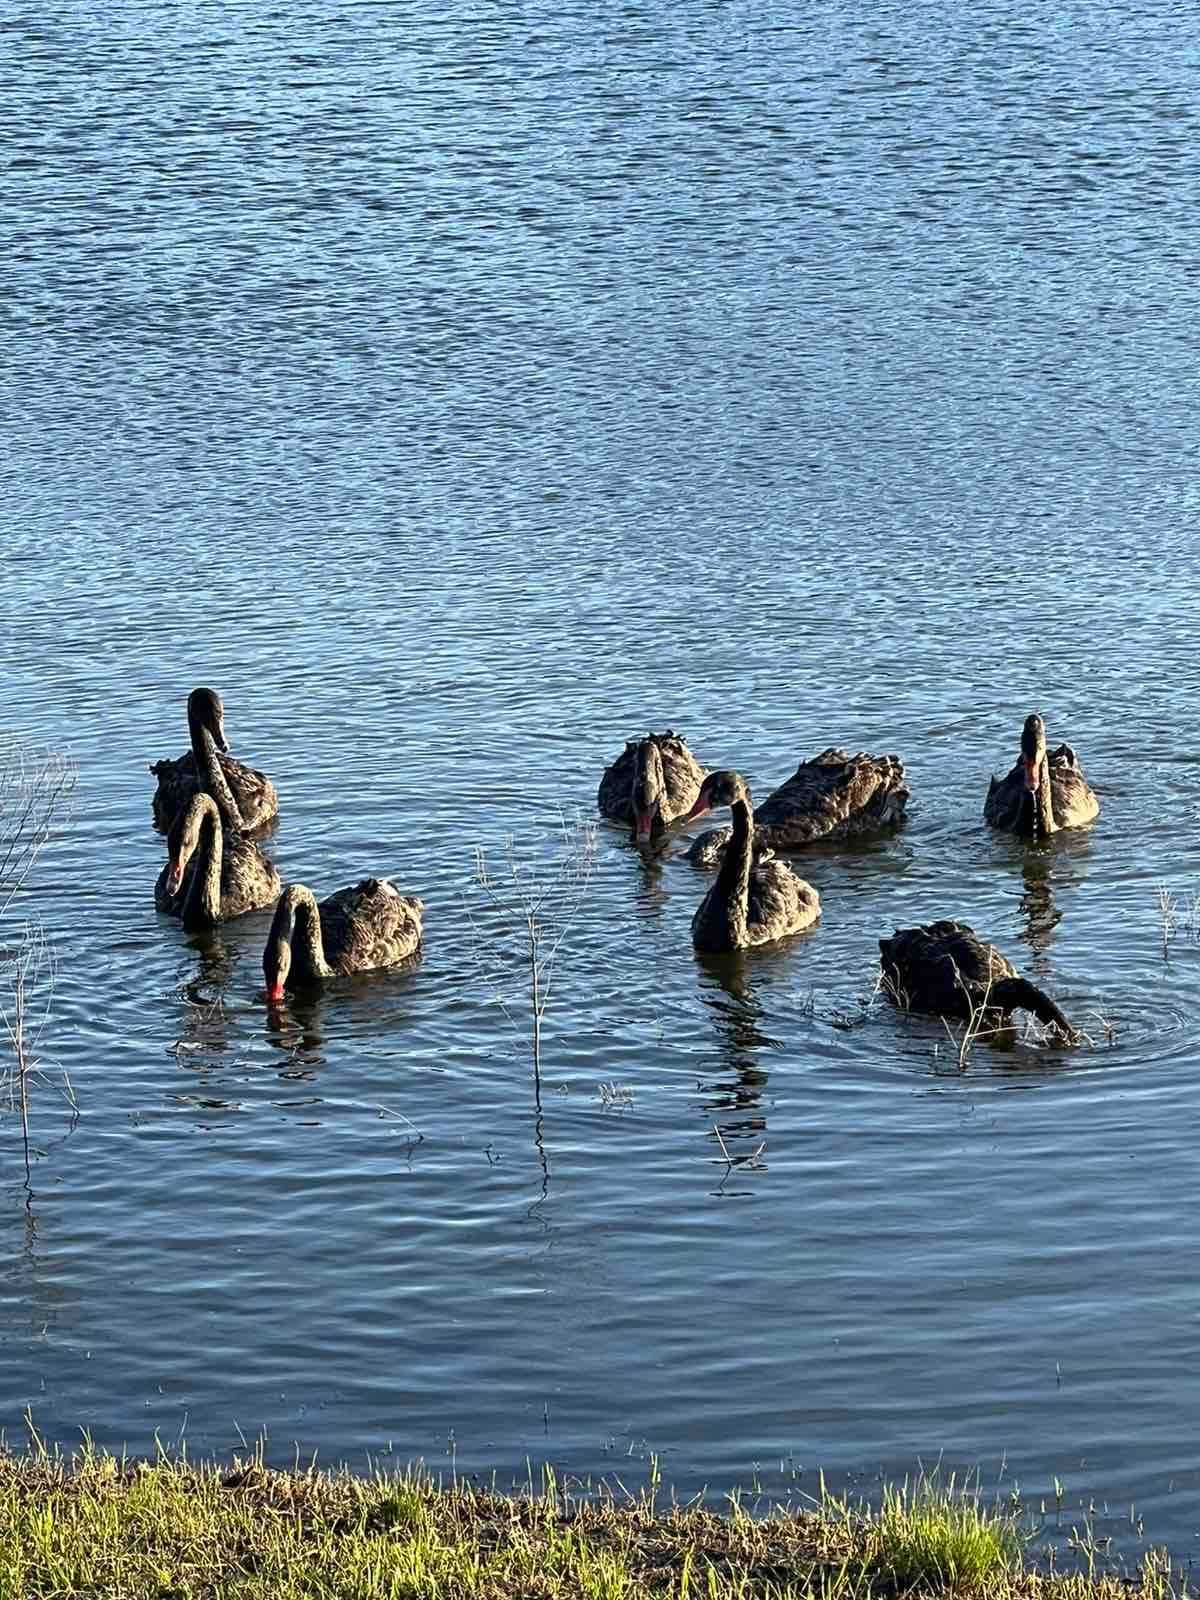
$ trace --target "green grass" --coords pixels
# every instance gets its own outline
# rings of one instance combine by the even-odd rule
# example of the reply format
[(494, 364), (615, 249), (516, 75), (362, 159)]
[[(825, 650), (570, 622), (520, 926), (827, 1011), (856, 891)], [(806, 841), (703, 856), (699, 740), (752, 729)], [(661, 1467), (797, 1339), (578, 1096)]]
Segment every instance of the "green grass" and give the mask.
[(1011, 1516), (996, 1508), (983, 1505), (973, 1494), (957, 1490), (953, 1479), (945, 1486), (923, 1477), (913, 1486), (885, 1487), (874, 1532), (877, 1542), (876, 1565), (900, 1591), (920, 1585), (977, 1590), (1019, 1568), (1021, 1561), (1021, 1539)]
[(366, 1477), (316, 1471), (277, 1472), (256, 1458), (223, 1468), (177, 1460), (132, 1463), (86, 1447), (70, 1460), (39, 1449), (24, 1455), (0, 1453), (0, 1600), (117, 1596), (125, 1600), (374, 1600), (649, 1600), (897, 1600), (908, 1595), (995, 1597), (1013, 1600), (1165, 1600), (1179, 1593), (1161, 1556), (1150, 1557), (1138, 1578), (1044, 1576), (1026, 1564), (1013, 1518), (960, 1490), (926, 1481), (887, 1492), (876, 1512), (825, 1496), (809, 1510), (750, 1516), (735, 1497), (724, 1516), (694, 1505), (657, 1507), (654, 1488), (633, 1499), (599, 1489), (584, 1498), (566, 1495), (548, 1470), (539, 1493), (506, 1495), (464, 1484), (440, 1485), (420, 1470)]

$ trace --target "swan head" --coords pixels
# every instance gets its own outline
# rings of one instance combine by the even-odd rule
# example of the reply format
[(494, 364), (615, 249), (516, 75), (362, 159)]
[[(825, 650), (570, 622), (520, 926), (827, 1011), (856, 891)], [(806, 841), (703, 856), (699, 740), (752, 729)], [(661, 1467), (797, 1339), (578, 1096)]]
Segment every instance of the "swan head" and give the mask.
[[(280, 925), (280, 913), (285, 907), (281, 898), (263, 957), (263, 965), (267, 999), (270, 1005), (282, 1005), (285, 998), (285, 987), (291, 969), (292, 957), (290, 926), (285, 927)], [(285, 914), (285, 922), (290, 923), (290, 917)]]
[(1033, 713), (1025, 721), (1021, 737), (1021, 757), (1025, 774), (1025, 789), (1034, 793), (1039, 787), (1041, 767), (1046, 758), (1046, 736), (1043, 718), (1037, 713)]
[(279, 947), (273, 966), (268, 964), (264, 955), (264, 970), (267, 1000), (270, 1005), (282, 1005), (285, 1000), (285, 987), (291, 964), (291, 946), (285, 943)]
[(666, 783), (659, 746), (653, 738), (645, 738), (635, 745), (631, 797), (634, 837), (638, 843), (649, 842), (656, 821), (661, 821), (661, 806), (666, 793)]
[(283, 891), (277, 903), (263, 956), (263, 967), (268, 1004), (281, 1006), (285, 998), (285, 988), (293, 962), (292, 942), (299, 908), (306, 898), (315, 905), (309, 892), (301, 886), (289, 885)]
[(188, 721), (204, 728), (210, 733), (219, 751), (227, 752), (229, 747), (224, 733), (223, 718), (224, 714), (223, 703), (218, 692), (208, 688), (197, 687), (188, 695)]
[(727, 769), (709, 773), (703, 782), (696, 800), (685, 821), (699, 816), (710, 810), (731, 806), (739, 800), (750, 805), (750, 793), (747, 784), (739, 773)]

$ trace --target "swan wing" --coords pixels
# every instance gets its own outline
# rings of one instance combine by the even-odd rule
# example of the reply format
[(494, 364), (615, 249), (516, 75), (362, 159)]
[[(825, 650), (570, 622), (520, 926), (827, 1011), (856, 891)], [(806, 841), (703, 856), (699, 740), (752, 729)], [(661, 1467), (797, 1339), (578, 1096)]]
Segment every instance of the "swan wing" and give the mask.
[(423, 904), (418, 897), (401, 894), (388, 879), (370, 878), (338, 891), (321, 902), (318, 908), (326, 960), (335, 972), (348, 973), (395, 965), (414, 955), (421, 945)]
[(669, 822), (687, 814), (694, 804), (706, 773), (682, 737), (669, 732), (656, 738), (662, 762), (668, 802), (662, 809), (664, 821)]
[(601, 779), (597, 796), (597, 806), (602, 815), (616, 821), (632, 822), (632, 812), (630, 798), (637, 741), (629, 741), (624, 751), (606, 769)]
[(793, 848), (823, 838), (837, 838), (874, 830), (901, 821), (911, 792), (904, 780), (904, 766), (895, 755), (875, 756), (861, 752), (853, 755), (833, 746), (810, 760), (801, 762), (794, 773), (755, 810), (755, 823), (767, 832), (769, 842), (778, 848)]
[(815, 923), (820, 914), (819, 894), (811, 885), (796, 875), (786, 863), (770, 858), (755, 865), (750, 876), (747, 933), (752, 944), (764, 943), (802, 931)]
[[(168, 833), (178, 815), (203, 786), (194, 755), (190, 750), (174, 760), (164, 760), (150, 765), (149, 772), (159, 780), (152, 801), (153, 826), (161, 833)], [(218, 754), (217, 758), (236, 801), (248, 831), (260, 829), (278, 814), (278, 796), (275, 786), (265, 774), (225, 754)]]
[(221, 871), (221, 914), (223, 920), (276, 904), (283, 887), (278, 870), (256, 845), (242, 838), (227, 836), (223, 843)]
[(1048, 756), (1054, 819), (1061, 827), (1078, 826), (1091, 821), (1099, 814), (1100, 807), (1098, 799), (1085, 778), (1081, 764), (1070, 746), (1063, 744)]
[(1024, 768), (1018, 761), (1002, 780), (991, 776), (983, 813), (985, 821), (991, 826), (1012, 831), (1017, 828), (1026, 791)]

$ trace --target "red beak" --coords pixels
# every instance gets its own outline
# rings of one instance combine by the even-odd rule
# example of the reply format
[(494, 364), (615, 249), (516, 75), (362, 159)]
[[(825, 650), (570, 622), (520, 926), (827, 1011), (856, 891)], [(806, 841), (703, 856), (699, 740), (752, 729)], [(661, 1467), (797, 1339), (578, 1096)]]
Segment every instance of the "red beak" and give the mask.
[(182, 878), (182, 869), (178, 862), (170, 861), (167, 882), (167, 892), (171, 895), (178, 894)]
[(276, 1005), (283, 1004), (285, 997), (284, 983), (276, 980), (275, 984), (267, 984), (267, 999), (269, 1004)]
[(707, 812), (710, 808), (707, 798), (702, 791), (698, 796), (693, 806), (683, 820), (688, 821)]
[(1039, 763), (1032, 758), (1023, 757), (1023, 762), (1025, 769), (1025, 786), (1028, 791), (1036, 791), (1039, 783)]
[(650, 812), (637, 812), (636, 817), (636, 832), (638, 841), (650, 840), (652, 831), (652, 816)]

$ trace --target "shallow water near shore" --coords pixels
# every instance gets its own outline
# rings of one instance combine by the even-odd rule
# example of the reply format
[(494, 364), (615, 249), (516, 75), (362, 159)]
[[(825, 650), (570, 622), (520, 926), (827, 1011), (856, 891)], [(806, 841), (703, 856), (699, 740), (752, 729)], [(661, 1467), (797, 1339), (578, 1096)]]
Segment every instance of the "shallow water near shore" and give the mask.
[[(27, 1406), (48, 1436), (148, 1451), (158, 1436), (226, 1452), (244, 1435), (360, 1464), (368, 1453), (522, 1477), (526, 1460), (637, 1476), (652, 1453), (680, 1491), (871, 1482), (935, 1461), (1083, 1509), (1124, 1550), (1144, 1534), (1187, 1556), (1200, 1523), (1193, 1364), (1200, 1300), (1194, 1272), (1196, 1019), (1200, 1018), (1195, 525), (1194, 43), (1164, 5), (1077, 13), (984, 4), (958, 19), (886, 5), (868, 22), (826, 6), (795, 25), (740, 4), (394, 17), (382, 6), (279, 13), (104, 3), (69, 32), (29, 18), (6, 25), (18, 68), (3, 115), (11, 192), (0, 218), (12, 414), (2, 472), (4, 725), (79, 761), (77, 812), (42, 859), (28, 903), (53, 933), (59, 966), (43, 1056), (72, 1080), (79, 1121), (41, 1097), (31, 1221), (12, 1117), (3, 1117), (0, 1415), (12, 1440)], [(721, 963), (693, 955), (688, 922), (706, 885), (675, 840), (649, 860), (600, 823), (591, 880), (557, 952), (536, 1104), (518, 930), (478, 889), (474, 852), (548, 876), (627, 735), (674, 725), (708, 765), (737, 765), (759, 796), (826, 744), (900, 753), (914, 793), (909, 824), (890, 838), (801, 858), (825, 910), (810, 936)], [(285, 877), (323, 892), (380, 873), (427, 902), (427, 949), (415, 971), (337, 984), (271, 1017), (260, 981), (265, 914), (194, 940), (154, 911), (149, 762), (185, 747), (184, 697), (197, 682), (222, 689), (232, 750), (274, 776), (283, 801), (270, 849)], [(1089, 1032), (1083, 1048), (977, 1047), (962, 1073), (944, 1028), (871, 1000), (879, 936), (945, 914), (971, 921)], [(1033, 708), (1078, 751), (1103, 807), (1093, 828), (1030, 847), (984, 829), (981, 802)], [(1160, 885), (1178, 913), (1164, 939)]]

